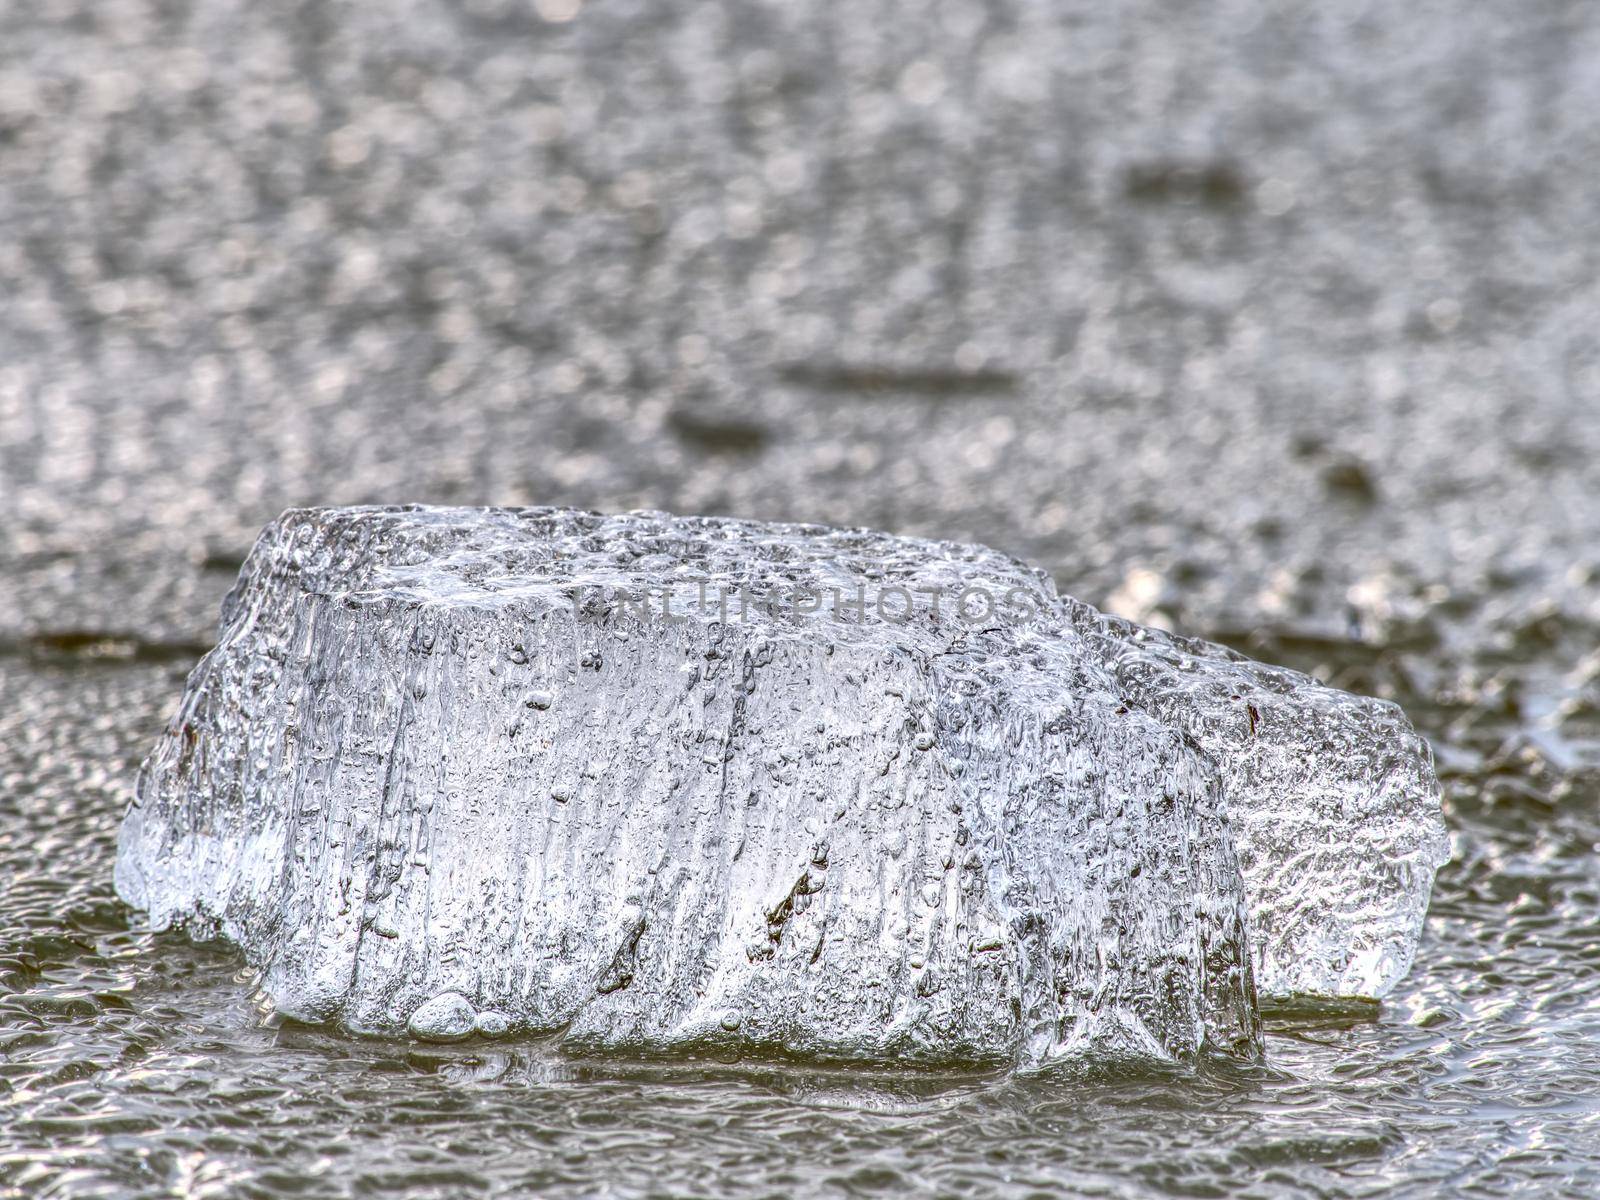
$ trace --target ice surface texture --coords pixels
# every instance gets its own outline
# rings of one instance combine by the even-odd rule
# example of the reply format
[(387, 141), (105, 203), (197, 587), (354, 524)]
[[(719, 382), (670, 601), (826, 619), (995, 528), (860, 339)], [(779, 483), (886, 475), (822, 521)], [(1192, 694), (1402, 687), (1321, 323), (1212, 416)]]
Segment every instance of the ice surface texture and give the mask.
[[(810, 527), (548, 509), (361, 508), (289, 511), (263, 533), (224, 605), (219, 643), (192, 674), (179, 711), (143, 769), (118, 847), (117, 889), (160, 929), (176, 924), (238, 943), (280, 1012), (369, 1032), (558, 1034), (567, 1046), (648, 1051), (699, 1044), (861, 1061), (1038, 1065), (1069, 1058), (1189, 1061), (1204, 1050), (1258, 1053), (1255, 974), (1289, 989), (1336, 994), (1380, 991), (1407, 966), (1442, 840), (1428, 753), (1394, 708), (1116, 622), (1056, 595), (1043, 575), (985, 549)], [(719, 612), (718, 590), (847, 598), (905, 588), (914, 611), (769, 612), (738, 600)], [(947, 598), (966, 584), (1033, 598), (988, 621), (962, 620)], [(620, 591), (650, 587), (671, 598), (643, 612)]]
[(1450, 856), (1431, 750), (1396, 705), (1339, 691), (1300, 673), (1251, 661), (1223, 646), (1143, 628), (1062, 596), (1057, 605), (1135, 705), (1183, 731), (1221, 770), (1230, 822), (1245, 882), (1256, 985), (1262, 997), (1381, 998), (1409, 971), (1419, 942), (1435, 872)]

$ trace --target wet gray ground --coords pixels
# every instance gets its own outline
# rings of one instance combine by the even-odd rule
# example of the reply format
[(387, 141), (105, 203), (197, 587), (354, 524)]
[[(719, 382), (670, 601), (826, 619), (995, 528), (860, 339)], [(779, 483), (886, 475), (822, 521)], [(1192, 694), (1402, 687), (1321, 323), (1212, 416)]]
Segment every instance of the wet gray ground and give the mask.
[[(1313, 16), (1263, 15), (1258, 4), (655, 3), (565, 0), (269, 5), (65, 0), (0, 8), (0, 1196), (663, 1194), (1593, 1195), (1600, 1182), (1600, 495), (1600, 211), (1592, 176), (1600, 149), (1600, 17), (1585, 3), (1323, 4)], [(438, 1053), (261, 1027), (228, 954), (134, 933), (109, 888), (111, 841), (137, 762), (166, 716), (254, 530), (287, 504), (409, 500), (645, 507), (851, 524), (985, 541), (1048, 566), (1063, 588), (1125, 614), (1216, 637), (1405, 704), (1438, 749), (1456, 841), (1415, 972), (1375, 1023), (1280, 1023), (1264, 1070), (1186, 1080), (871, 1082), (709, 1065), (563, 1065), (532, 1046)]]

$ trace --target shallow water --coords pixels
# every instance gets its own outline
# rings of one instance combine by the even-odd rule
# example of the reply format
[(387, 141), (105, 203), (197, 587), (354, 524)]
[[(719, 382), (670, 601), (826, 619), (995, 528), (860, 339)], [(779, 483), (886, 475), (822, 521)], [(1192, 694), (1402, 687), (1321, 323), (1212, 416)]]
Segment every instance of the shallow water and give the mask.
[(1533, 763), (1517, 759), (1458, 778), (1450, 786), (1456, 861), (1441, 874), (1417, 967), (1375, 1020), (1303, 1014), (1274, 1020), (1262, 1068), (1214, 1067), (1195, 1077), (1004, 1079), (868, 1075), (710, 1061), (649, 1064), (564, 1060), (533, 1043), (426, 1049), (263, 1023), (240, 963), (228, 951), (136, 932), (109, 888), (114, 834), (135, 765), (178, 691), (185, 666), (36, 648), (0, 660), (7, 710), (0, 720), (0, 1116), (0, 1196), (381, 1195), (786, 1195), (822, 1190), (840, 1194), (1081, 1195), (1592, 1195), (1600, 1182), (1600, 963), (1591, 923), (1600, 894), (1594, 785), (1550, 785)]
[[(864, 0), (856, 4), (535, 0), (262, 5), (236, 0), (44, 0), (0, 6), (0, 1198), (248, 1195), (1372, 1195), (1593, 1196), (1600, 1184), (1600, 536), (1600, 214), (1591, 167), (1600, 155), (1600, 16), (1588, 1), (1382, 4), (1350, 0), (1270, 13), (1258, 3), (1081, 5), (1050, 0)], [(218, 604), (255, 531), (288, 504), (406, 501), (639, 507), (845, 524), (985, 542), (1046, 566), (1065, 592), (1402, 702), (1438, 752), (1457, 857), (1441, 874), (1417, 967), (1374, 1020), (1278, 1019), (1263, 1068), (1165, 1080), (853, 1080), (790, 1069), (559, 1062), (535, 1045), (426, 1051), (263, 1025), (228, 954), (134, 932), (109, 887), (113, 836), (136, 769), (213, 631)]]

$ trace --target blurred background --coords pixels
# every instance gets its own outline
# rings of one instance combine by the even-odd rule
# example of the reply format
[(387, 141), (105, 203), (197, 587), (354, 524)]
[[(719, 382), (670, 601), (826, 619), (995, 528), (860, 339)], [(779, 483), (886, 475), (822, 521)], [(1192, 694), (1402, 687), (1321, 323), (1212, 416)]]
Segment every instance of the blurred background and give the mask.
[(508, 0), (367, 4), (40, 0), (0, 14), (0, 622), (14, 636), (66, 630), (188, 642), (208, 638), (219, 597), (257, 529), (287, 505), (384, 501), (572, 505), (818, 521), (985, 542), (1036, 561), (1083, 599), (1198, 633), (1272, 631), (1368, 642), (1471, 615), (1516, 583), (1518, 614), (1540, 601), (1593, 621), (1600, 573), (1600, 329), (1596, 329), (1600, 25), (1586, 4), (1333, 4), (1296, 12), (1256, 3), (1091, 5), (974, 0), (850, 4)]
[[(12, 0), (0, 9), (0, 1023), (0, 1116), (27, 1150), (0, 1154), (0, 1196), (198, 1194), (196, 1180), (268, 1195), (279, 1159), (397, 1194), (445, 1160), (441, 1196), (539, 1178), (543, 1192), (646, 1194), (664, 1178), (715, 1191), (703, 1165), (722, 1153), (770, 1191), (835, 1170), (845, 1193), (999, 1190), (993, 1127), (1054, 1194), (1064, 1179), (1235, 1196), (1275, 1168), (1320, 1196), (1477, 1187), (1482, 1195), (1593, 1195), (1600, 1158), (1600, 967), (1591, 936), (1600, 902), (1600, 121), (1600, 10), (1581, 0), (1177, 4), (1176, 0), (699, 0)], [(986, 543), (1036, 562), (1082, 599), (1401, 701), (1436, 746), (1456, 842), (1413, 979), (1375, 1025), (1273, 1036), (1271, 1081), (1181, 1099), (993, 1097), (893, 1136), (763, 1101), (727, 1125), (728, 1093), (582, 1092), (614, 1130), (582, 1125), (559, 1088), (529, 1133), (530, 1095), (443, 1099), (418, 1082), (453, 1070), (258, 1030), (226, 957), (191, 957), (132, 932), (108, 888), (111, 840), (137, 764), (213, 634), (218, 604), (259, 527), (288, 505), (413, 501), (640, 508), (851, 525)], [(389, 1137), (380, 1102), (341, 1108), (345, 1091), (375, 1088), (375, 1061), (445, 1138), (493, 1127), (503, 1157), (487, 1164)], [(284, 1134), (243, 1148), (214, 1136), (221, 1110)], [(781, 1127), (819, 1140), (821, 1159), (729, 1130)], [(641, 1128), (636, 1157), (551, 1158), (610, 1149)], [(111, 1140), (83, 1114), (112, 1112)]]

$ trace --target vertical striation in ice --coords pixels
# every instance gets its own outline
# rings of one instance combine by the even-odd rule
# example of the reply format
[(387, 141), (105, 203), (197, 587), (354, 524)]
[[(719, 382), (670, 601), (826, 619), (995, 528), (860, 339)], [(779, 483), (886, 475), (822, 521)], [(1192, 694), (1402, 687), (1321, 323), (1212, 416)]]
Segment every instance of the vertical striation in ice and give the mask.
[[(1425, 751), (1396, 714), (1268, 671), (1212, 650), (1155, 642), (1056, 596), (1042, 575), (984, 549), (809, 527), (549, 509), (358, 508), (289, 511), (263, 533), (225, 604), (218, 645), (193, 672), (178, 712), (143, 768), (118, 848), (117, 889), (152, 921), (236, 942), (280, 1011), (301, 1019), (431, 1038), (555, 1033), (569, 1046), (648, 1051), (700, 1044), (862, 1061), (1039, 1065), (1066, 1058), (1189, 1061), (1206, 1049), (1250, 1055), (1259, 1050), (1253, 969), (1275, 978), (1311, 946), (1337, 966), (1311, 982), (1366, 985), (1360, 970), (1402, 971), (1426, 899), (1437, 805)], [(1360, 829), (1316, 854), (1316, 889), (1285, 887), (1305, 846), (1278, 836), (1326, 826), (1335, 803), (1352, 822), (1414, 823), (1406, 833)], [(989, 621), (958, 617), (950, 598), (971, 585), (1028, 599)], [(1369, 884), (1390, 850), (1414, 856), (1405, 896)], [(1314, 823), (1295, 825), (1289, 791), (1321, 798)], [(1370, 897), (1337, 920), (1316, 915), (1352, 888)], [(1243, 711), (1259, 748), (1221, 718)], [(1255, 856), (1242, 877), (1235, 841)], [(771, 595), (807, 598), (768, 610)]]

